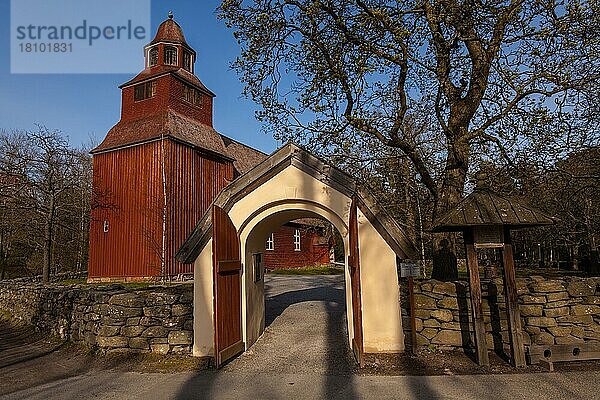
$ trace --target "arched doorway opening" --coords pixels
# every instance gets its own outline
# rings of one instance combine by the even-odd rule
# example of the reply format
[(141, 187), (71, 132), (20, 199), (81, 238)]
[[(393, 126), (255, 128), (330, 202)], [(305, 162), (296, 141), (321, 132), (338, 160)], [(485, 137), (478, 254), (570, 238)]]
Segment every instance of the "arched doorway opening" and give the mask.
[[(244, 265), (242, 294), (246, 301), (242, 308), (242, 314), (247, 320), (243, 321), (244, 331), (244, 339), (247, 349), (257, 340), (264, 330), (267, 323), (266, 295), (271, 294), (265, 292), (265, 286), (264, 271), (265, 266), (264, 261), (267, 250), (267, 238), (287, 222), (310, 219), (322, 220), (332, 224), (342, 240), (342, 246), (344, 250), (342, 268), (344, 289), (345, 293), (343, 306), (346, 311), (346, 322), (353, 322), (351, 280), (350, 271), (347, 265), (349, 242), (347, 225), (330, 210), (323, 206), (308, 202), (300, 202), (296, 201), (271, 205), (249, 219), (240, 233), (241, 242), (245, 244), (243, 259)], [(351, 323), (347, 323), (348, 343), (351, 344), (354, 336), (354, 328)], [(292, 301), (291, 296), (285, 302)], [(276, 292), (284, 293), (280, 289)], [(270, 281), (276, 282), (277, 278)], [(315, 296), (314, 300), (319, 301)], [(321, 301), (325, 301), (324, 297)]]
[[(253, 348), (249, 353), (234, 363), (247, 369), (259, 371), (279, 363), (289, 369), (307, 372), (323, 369), (330, 372), (350, 371), (354, 364), (351, 348), (356, 329), (353, 316), (351, 275), (347, 264), (348, 256), (348, 229), (345, 223), (338, 219), (336, 225), (322, 215), (332, 213), (324, 208), (318, 213), (309, 209), (315, 206), (308, 203), (277, 205), (268, 209), (267, 214), (261, 213), (242, 230), (242, 242), (246, 242), (243, 259), (245, 264), (243, 281), (245, 302), (242, 313), (245, 318), (244, 325), (246, 349)], [(330, 225), (339, 243), (341, 265), (337, 274), (302, 275), (266, 273), (264, 269), (269, 266), (268, 248), (294, 250), (291, 236), (277, 236), (270, 244), (268, 240), (272, 232), (278, 232), (280, 227), (292, 222), (299, 224), (318, 224), (322, 227)], [(277, 263), (279, 267), (285, 268), (285, 264)], [(303, 240), (303, 245), (309, 241)]]

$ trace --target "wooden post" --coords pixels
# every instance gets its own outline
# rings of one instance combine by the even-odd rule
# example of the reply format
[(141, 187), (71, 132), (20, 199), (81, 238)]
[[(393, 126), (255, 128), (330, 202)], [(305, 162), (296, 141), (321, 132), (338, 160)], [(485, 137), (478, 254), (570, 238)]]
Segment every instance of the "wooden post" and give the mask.
[(408, 286), (410, 306), (410, 314), (411, 332), (412, 354), (417, 355), (416, 322), (415, 309), (414, 286), (413, 277), (409, 275), (408, 280)]
[(468, 228), (464, 233), (464, 237), (467, 260), (467, 264), (469, 276), (470, 294), (472, 313), (474, 328), (474, 335), (477, 361), (479, 365), (489, 366), (489, 359), (487, 349), (485, 333), (485, 327), (483, 317), (482, 309), (481, 288), (479, 272), (477, 256), (474, 245), (473, 228)]
[(524, 367), (526, 364), (523, 340), (521, 323), (516, 284), (515, 271), (513, 253), (513, 249), (510, 237), (510, 232), (508, 228), (505, 228), (504, 233), (503, 258), (504, 274), (504, 291), (506, 304), (511, 356), (511, 362), (514, 367)]

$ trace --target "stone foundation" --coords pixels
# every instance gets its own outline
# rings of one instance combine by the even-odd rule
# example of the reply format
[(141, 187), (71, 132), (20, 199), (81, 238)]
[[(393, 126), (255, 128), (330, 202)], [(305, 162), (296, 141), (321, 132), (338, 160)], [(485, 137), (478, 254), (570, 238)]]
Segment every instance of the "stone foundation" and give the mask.
[[(551, 344), (600, 343), (600, 278), (579, 278), (571, 277), (558, 280), (550, 280), (537, 276), (524, 279), (517, 279), (517, 287), (525, 347), (533, 344), (546, 345)], [(441, 282), (433, 280), (415, 280), (415, 289), (417, 344), (424, 347), (435, 346), (441, 349), (472, 348), (473, 338), (468, 282)], [(506, 310), (502, 279), (495, 279), (488, 282), (482, 282), (482, 302), (488, 349), (502, 350), (509, 345)], [(408, 349), (411, 344), (409, 309), (406, 280), (402, 278), (402, 302), (403, 324), (405, 332), (405, 343)]]
[(3, 281), (0, 285), (0, 310), (8, 313), (13, 317), (31, 324), (39, 331), (49, 332), (76, 343), (80, 343), (107, 351), (148, 352), (163, 354), (190, 354), (193, 338), (193, 285), (155, 286), (142, 289), (131, 289), (119, 285), (97, 286), (65, 286)]

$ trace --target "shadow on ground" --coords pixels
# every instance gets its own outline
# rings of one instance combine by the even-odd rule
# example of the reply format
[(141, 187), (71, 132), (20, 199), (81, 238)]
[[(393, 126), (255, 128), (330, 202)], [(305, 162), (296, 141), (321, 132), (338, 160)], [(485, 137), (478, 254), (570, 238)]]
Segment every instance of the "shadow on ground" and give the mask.
[(344, 277), (300, 277), (278, 276), (266, 278), (265, 290), (266, 294), (265, 311), (266, 330), (259, 340), (245, 353), (233, 360), (219, 371), (208, 372), (200, 371), (182, 387), (177, 398), (181, 399), (196, 398), (216, 398), (221, 380), (226, 374), (239, 373), (248, 374), (256, 379), (248, 379), (248, 387), (244, 388), (245, 393), (249, 393), (256, 398), (279, 398), (284, 394), (276, 391), (261, 383), (260, 376), (279, 374), (290, 377), (289, 386), (293, 386), (293, 374), (319, 375), (322, 387), (319, 391), (319, 398), (357, 398), (352, 381), (356, 366), (348, 341), (344, 283)]

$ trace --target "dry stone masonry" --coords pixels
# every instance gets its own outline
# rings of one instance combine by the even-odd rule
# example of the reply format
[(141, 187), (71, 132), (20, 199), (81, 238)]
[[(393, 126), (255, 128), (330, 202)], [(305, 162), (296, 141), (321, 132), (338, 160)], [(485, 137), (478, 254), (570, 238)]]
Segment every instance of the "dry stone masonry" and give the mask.
[(121, 285), (99, 286), (76, 285), (64, 286), (56, 284), (45, 286), (40, 284), (5, 281), (0, 283), (0, 310), (33, 325), (37, 330), (50, 332), (77, 343), (81, 343), (107, 351), (150, 352), (162, 354), (190, 354), (193, 337), (193, 285), (153, 286), (142, 289), (129, 289)]
[[(525, 279), (517, 279), (517, 287), (525, 347), (534, 344), (542, 345), (588, 343), (600, 343), (600, 278), (582, 278), (570, 277), (558, 280), (549, 280), (539, 276), (533, 276)], [(440, 349), (451, 349), (471, 346), (473, 338), (468, 282), (441, 282), (433, 280), (415, 281), (416, 326), (418, 346), (434, 346)], [(509, 345), (502, 279), (495, 279), (488, 282), (482, 282), (483, 308), (487, 345), (488, 349), (501, 350)], [(403, 326), (405, 331), (406, 345), (410, 346), (410, 323), (406, 284), (402, 281)]]
[[(67, 285), (53, 284), (45, 286), (36, 281), (0, 281), (0, 311), (31, 324), (39, 330), (53, 333), (71, 341), (108, 351), (151, 352), (162, 354), (190, 354), (193, 337), (193, 285), (153, 286), (135, 289), (119, 285)], [(600, 343), (600, 278), (580, 278), (570, 277), (558, 280), (550, 280), (537, 276), (517, 280), (517, 286), (525, 346), (533, 344), (546, 345), (557, 344)], [(433, 280), (416, 280), (415, 286), (417, 345), (424, 347), (434, 346), (439, 349), (452, 349), (472, 346), (473, 337), (468, 283), (464, 282), (441, 282)], [(502, 350), (508, 346), (508, 336), (502, 279), (495, 279), (482, 283), (483, 309), (488, 349)], [(410, 330), (409, 310), (406, 282), (402, 280), (402, 308), (406, 347), (410, 347)]]

